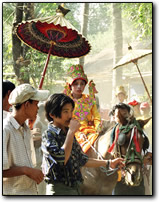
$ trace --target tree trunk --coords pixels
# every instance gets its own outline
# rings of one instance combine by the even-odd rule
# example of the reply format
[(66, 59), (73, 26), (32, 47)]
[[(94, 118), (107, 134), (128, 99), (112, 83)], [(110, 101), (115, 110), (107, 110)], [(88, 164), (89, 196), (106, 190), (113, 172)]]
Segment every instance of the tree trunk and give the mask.
[(17, 36), (16, 35), (15, 31), (15, 27), (18, 23), (22, 22), (23, 16), (23, 3), (17, 3), (16, 5), (15, 16), (15, 20), (13, 24), (12, 31), (12, 45), (13, 61), (13, 67), (18, 80), (20, 80), (20, 67), (21, 67), (19, 63), (17, 62), (21, 55), (22, 55), (22, 51), (21, 42)]
[[(25, 14), (24, 19), (25, 21), (29, 20), (34, 19), (34, 3), (24, 3), (24, 12)], [(27, 45), (23, 44), (23, 58), (25, 58), (27, 52), (29, 47)]]
[[(113, 7), (113, 26), (114, 44), (114, 62), (113, 60), (114, 65), (122, 58), (123, 54), (123, 42), (122, 27), (121, 10), (118, 3), (112, 3)], [(113, 70), (113, 88), (112, 100), (115, 100), (115, 92), (116, 86), (121, 85), (122, 81), (122, 68), (117, 68), (119, 69)]]
[[(34, 19), (34, 3), (24, 3), (24, 12), (25, 16), (24, 14), (24, 19), (25, 21), (29, 20)], [(25, 83), (29, 83), (30, 81), (31, 76), (29, 70), (28, 72), (28, 68), (23, 67), (25, 68), (23, 79)], [(26, 59), (26, 55), (29, 48), (27, 45), (23, 44), (23, 56), (25, 62)]]
[[(13, 67), (19, 83), (29, 83), (30, 78), (28, 70), (26, 67), (31, 62), (25, 60), (26, 54), (28, 50), (28, 46), (25, 46), (27, 45), (21, 43), (15, 32), (15, 26), (22, 22), (24, 15), (24, 20), (29, 20), (34, 18), (34, 3), (17, 3), (16, 5), (15, 20), (13, 24), (12, 33), (12, 43), (13, 61)], [(23, 71), (20, 70), (24, 67)]]
[[(81, 28), (81, 34), (85, 37), (87, 37), (87, 29), (88, 23), (89, 9), (89, 3), (84, 3), (83, 12), (83, 18)], [(79, 64), (83, 66), (84, 66), (84, 56), (79, 59)]]

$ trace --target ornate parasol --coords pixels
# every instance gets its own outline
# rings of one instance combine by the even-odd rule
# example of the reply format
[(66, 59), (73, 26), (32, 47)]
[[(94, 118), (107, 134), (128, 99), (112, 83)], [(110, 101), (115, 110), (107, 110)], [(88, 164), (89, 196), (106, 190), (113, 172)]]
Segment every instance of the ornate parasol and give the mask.
[(115, 69), (121, 66), (123, 66), (132, 62), (133, 63), (136, 65), (138, 71), (144, 86), (149, 98), (152, 104), (152, 100), (147, 87), (145, 82), (140, 71), (138, 64), (138, 60), (148, 55), (152, 54), (152, 50), (132, 50), (132, 48), (130, 45), (128, 48), (128, 53), (112, 68)]
[(89, 53), (90, 49), (90, 46), (87, 40), (80, 34), (78, 32), (75, 27), (68, 22), (64, 17), (70, 10), (63, 7), (59, 5), (55, 16), (40, 18), (41, 19), (36, 19), (24, 22), (21, 23), (16, 26), (16, 33), (19, 39), (21, 40), (27, 45), (41, 52), (48, 54), (48, 55), (44, 68), (40, 82), (39, 87), (41, 90), (43, 83), (48, 64), (50, 57), (50, 55), (54, 55), (59, 57), (70, 58), (75, 58), (83, 56)]

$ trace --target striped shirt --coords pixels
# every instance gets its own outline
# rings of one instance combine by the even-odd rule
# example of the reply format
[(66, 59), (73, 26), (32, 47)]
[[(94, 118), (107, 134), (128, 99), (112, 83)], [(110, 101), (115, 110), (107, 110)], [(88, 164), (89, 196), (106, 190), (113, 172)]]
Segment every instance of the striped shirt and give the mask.
[[(3, 127), (3, 170), (7, 170), (14, 166), (24, 166), (31, 167), (33, 168), (36, 164), (36, 160), (33, 142), (33, 140), (30, 133), (30, 129), (28, 127), (25, 123), (23, 127), (13, 118), (15, 117), (10, 116), (4, 120)], [(8, 178), (3, 178), (3, 195), (37, 195), (37, 186), (35, 181), (25, 175), (21, 175), (21, 176), (12, 177)]]
[(70, 157), (67, 162), (64, 166), (65, 154), (64, 150), (62, 147), (64, 143), (66, 138), (66, 133), (65, 135), (64, 131), (59, 128), (55, 127), (51, 124), (49, 124), (48, 130), (43, 133), (42, 140), (43, 160), (42, 168), (45, 175), (45, 181), (48, 183), (61, 182), (68, 186), (73, 186), (78, 182), (83, 182), (82, 176), (80, 170), (81, 167), (85, 165), (88, 160), (88, 156), (84, 154), (79, 144), (74, 137), (71, 154)]

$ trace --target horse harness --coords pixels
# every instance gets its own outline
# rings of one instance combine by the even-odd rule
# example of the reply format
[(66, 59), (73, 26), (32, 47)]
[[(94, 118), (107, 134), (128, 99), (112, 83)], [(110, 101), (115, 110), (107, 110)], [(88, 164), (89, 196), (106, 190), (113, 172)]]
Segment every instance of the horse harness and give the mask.
[[(145, 154), (145, 150), (148, 149), (149, 145), (148, 139), (144, 132), (135, 118), (134, 121), (130, 124), (128, 124), (124, 126), (119, 126), (119, 124), (116, 124), (116, 125), (112, 131), (111, 138), (113, 140), (114, 140), (113, 144), (109, 152), (112, 152), (112, 150), (115, 157), (121, 157), (125, 159), (125, 165), (129, 164), (130, 163), (138, 163), (142, 165), (143, 163), (143, 158), (141, 154), (140, 148), (138, 140), (138, 130), (144, 138), (143, 149), (143, 150)], [(126, 139), (126, 135), (129, 134), (130, 130), (131, 132), (130, 139), (126, 150), (126, 154), (124, 156), (121, 152), (121, 148), (125, 143)]]

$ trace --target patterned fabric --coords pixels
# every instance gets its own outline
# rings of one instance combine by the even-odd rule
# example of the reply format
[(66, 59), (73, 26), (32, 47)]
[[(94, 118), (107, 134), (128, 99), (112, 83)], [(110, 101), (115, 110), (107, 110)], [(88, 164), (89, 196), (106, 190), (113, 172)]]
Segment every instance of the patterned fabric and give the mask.
[(77, 183), (77, 181), (81, 182), (83, 181), (80, 169), (88, 161), (88, 157), (82, 151), (80, 146), (76, 140), (75, 138), (74, 138), (70, 157), (66, 165), (64, 165), (65, 155), (64, 150), (62, 147), (65, 141), (66, 135), (63, 130), (53, 126), (50, 122), (48, 129), (48, 130), (43, 133), (42, 141), (43, 161), (42, 168), (45, 175), (45, 181), (48, 183), (61, 182), (68, 186), (72, 187), (73, 186)]
[(48, 53), (51, 47), (51, 54), (57, 56), (67, 58), (74, 58), (78, 57), (83, 56), (89, 53), (91, 47), (88, 41), (80, 34), (75, 29), (64, 17), (63, 15), (58, 12), (55, 16), (46, 17), (32, 20), (30, 21), (20, 23), (16, 26), (15, 30), (18, 37), (21, 40), (27, 45), (39, 51), (44, 53)]
[(97, 93), (97, 90), (95, 89), (95, 85), (93, 81), (90, 81), (89, 84), (89, 95), (83, 94), (81, 98), (80, 99), (76, 99), (72, 97), (70, 87), (69, 89), (69, 85), (67, 82), (64, 91), (65, 95), (66, 94), (74, 100), (75, 104), (75, 106), (73, 116), (74, 117), (80, 121), (81, 127), (80, 127), (78, 132), (76, 132), (75, 136), (77, 140), (81, 146), (84, 153), (86, 153), (93, 143), (94, 143), (98, 136), (100, 131), (101, 131), (102, 125), (100, 115), (97, 108), (96, 104), (95, 93)]
[(73, 82), (78, 79), (82, 79), (83, 80), (87, 82), (85, 83), (88, 83), (88, 79), (86, 74), (84, 73), (83, 66), (78, 64), (77, 65), (73, 65), (68, 69), (67, 76), (67, 81), (71, 86)]
[[(8, 118), (4, 120), (3, 127), (3, 170), (6, 170), (14, 166), (21, 166), (34, 167), (36, 163), (36, 160), (34, 148), (33, 141), (30, 134), (30, 129), (26, 126), (28, 125), (24, 124), (24, 127), (20, 126), (18, 122), (11, 116), (8, 117)], [(6, 195), (37, 195), (37, 186), (35, 181), (25, 175), (20, 175), (22, 176), (18, 176), (9, 178), (3, 178), (3, 194)]]

